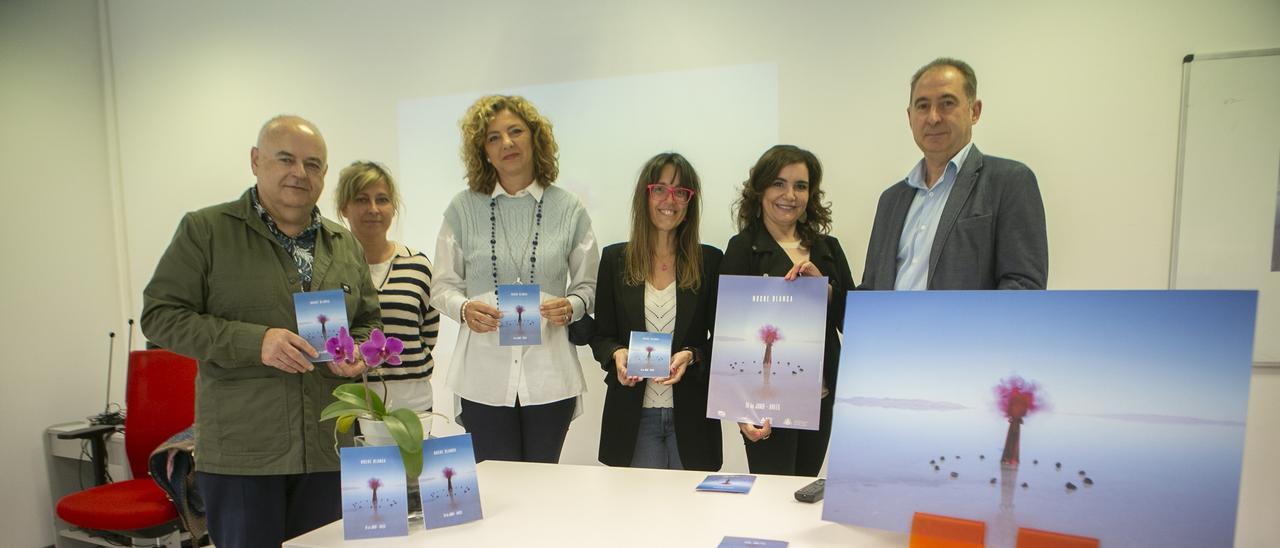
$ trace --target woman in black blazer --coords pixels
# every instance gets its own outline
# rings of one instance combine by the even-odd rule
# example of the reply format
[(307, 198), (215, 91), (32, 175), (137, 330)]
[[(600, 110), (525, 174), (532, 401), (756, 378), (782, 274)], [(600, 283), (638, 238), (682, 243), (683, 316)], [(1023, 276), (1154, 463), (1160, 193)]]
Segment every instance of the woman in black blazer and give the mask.
[(777, 428), (767, 423), (759, 427), (746, 423), (738, 423), (743, 436), (750, 472), (765, 474), (817, 476), (824, 460), (831, 432), (832, 413), (839, 360), (840, 344), (837, 333), (842, 330), (846, 292), (855, 288), (847, 259), (837, 239), (827, 234), (831, 223), (830, 205), (822, 203), (822, 166), (811, 152), (789, 145), (777, 145), (766, 151), (751, 170), (735, 208), (739, 233), (730, 239), (720, 270), (720, 274), (777, 276), (792, 280), (797, 276), (827, 276), (829, 280), (829, 298), (827, 310), (822, 392), (813, 396), (821, 398), (819, 431)]
[[(662, 153), (649, 160), (642, 170), (634, 191), (630, 242), (613, 244), (604, 249), (597, 280), (596, 329), (590, 345), (604, 372), (607, 387), (601, 427), (599, 460), (606, 465), (717, 471), (722, 463), (720, 421), (706, 418), (709, 338), (713, 318), (721, 251), (699, 243), (700, 184), (694, 168), (678, 153)], [(627, 374), (627, 350), (631, 331), (664, 331), (672, 334), (671, 373), (666, 379), (643, 379)]]

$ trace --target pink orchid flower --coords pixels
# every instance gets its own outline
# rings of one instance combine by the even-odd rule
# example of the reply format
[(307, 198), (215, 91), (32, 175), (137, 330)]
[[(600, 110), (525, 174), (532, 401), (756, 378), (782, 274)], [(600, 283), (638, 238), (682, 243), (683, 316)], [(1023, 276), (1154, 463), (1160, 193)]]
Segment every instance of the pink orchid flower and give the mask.
[(354, 341), (349, 334), (345, 326), (340, 328), (337, 336), (330, 338), (326, 341), (326, 350), (333, 358), (333, 362), (343, 362), (351, 364), (356, 362), (355, 347)]
[(368, 367), (373, 368), (385, 363), (389, 365), (401, 365), (400, 355), (404, 348), (403, 342), (394, 337), (387, 337), (380, 329), (374, 329), (366, 342), (360, 345), (360, 350)]

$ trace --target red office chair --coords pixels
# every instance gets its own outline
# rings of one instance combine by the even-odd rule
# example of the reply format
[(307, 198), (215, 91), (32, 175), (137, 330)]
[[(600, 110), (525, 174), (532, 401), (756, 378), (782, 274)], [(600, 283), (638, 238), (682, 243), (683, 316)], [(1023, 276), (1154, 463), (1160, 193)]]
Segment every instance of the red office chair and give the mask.
[[(138, 539), (148, 539), (147, 545), (180, 546), (180, 523), (174, 505), (148, 474), (148, 457), (157, 446), (192, 424), (194, 416), (194, 385), (197, 367), (195, 360), (164, 350), (143, 350), (130, 352), (126, 393), (125, 446), (133, 479), (98, 486), (65, 496), (57, 503), (56, 512), (60, 519), (88, 533), (91, 541), (106, 546), (118, 546), (120, 536), (130, 538), (135, 546), (143, 545)], [(60, 435), (68, 437), (90, 438), (94, 436), (105, 438), (115, 427), (99, 426)], [(97, 468), (105, 467), (105, 453), (94, 455)], [(95, 442), (94, 447), (105, 447), (105, 443)]]

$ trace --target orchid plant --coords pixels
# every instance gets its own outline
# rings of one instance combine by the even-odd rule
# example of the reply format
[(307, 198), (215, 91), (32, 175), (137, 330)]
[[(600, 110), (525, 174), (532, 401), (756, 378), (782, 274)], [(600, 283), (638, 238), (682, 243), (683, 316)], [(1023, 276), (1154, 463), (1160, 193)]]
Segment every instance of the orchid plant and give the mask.
[[(320, 420), (336, 419), (335, 429), (339, 432), (348, 432), (358, 417), (383, 422), (399, 448), (407, 475), (414, 478), (421, 472), (422, 463), (423, 425), (417, 413), (407, 408), (387, 409), (384, 400), (387, 386), (383, 380), (383, 398), (369, 388), (368, 371), (384, 364), (397, 365), (401, 363), (400, 355), (404, 347), (403, 342), (394, 337), (387, 337), (380, 329), (374, 329), (367, 341), (358, 346), (366, 367), (360, 372), (361, 382), (340, 385), (333, 392), (336, 400), (322, 410)], [(356, 345), (345, 327), (340, 327), (338, 335), (326, 341), (326, 350), (332, 355), (335, 362), (342, 361), (348, 364), (357, 364)]]

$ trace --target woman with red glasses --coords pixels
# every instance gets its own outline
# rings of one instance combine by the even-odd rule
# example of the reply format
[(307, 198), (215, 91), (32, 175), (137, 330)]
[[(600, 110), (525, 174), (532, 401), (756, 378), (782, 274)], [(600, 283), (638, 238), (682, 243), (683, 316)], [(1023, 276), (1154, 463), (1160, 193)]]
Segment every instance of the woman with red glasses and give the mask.
[[(709, 335), (714, 316), (714, 302), (722, 252), (699, 242), (700, 203), (698, 176), (686, 158), (670, 151), (651, 158), (642, 169), (633, 194), (632, 223), (629, 241), (605, 247), (597, 276), (596, 330), (590, 346), (605, 372), (607, 389), (601, 427), (599, 460), (606, 465), (716, 471), (722, 464), (720, 421), (705, 418), (707, 398)], [(633, 331), (671, 334), (670, 373), (667, 377), (643, 379), (627, 371), (630, 335)]]

